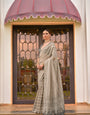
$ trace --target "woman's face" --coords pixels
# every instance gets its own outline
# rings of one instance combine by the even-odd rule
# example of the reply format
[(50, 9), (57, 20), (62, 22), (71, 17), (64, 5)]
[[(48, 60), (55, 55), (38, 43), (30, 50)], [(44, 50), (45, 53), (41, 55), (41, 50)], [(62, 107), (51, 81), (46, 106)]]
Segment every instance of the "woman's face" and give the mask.
[(50, 33), (46, 30), (44, 30), (43, 33), (43, 39), (46, 40), (50, 39)]

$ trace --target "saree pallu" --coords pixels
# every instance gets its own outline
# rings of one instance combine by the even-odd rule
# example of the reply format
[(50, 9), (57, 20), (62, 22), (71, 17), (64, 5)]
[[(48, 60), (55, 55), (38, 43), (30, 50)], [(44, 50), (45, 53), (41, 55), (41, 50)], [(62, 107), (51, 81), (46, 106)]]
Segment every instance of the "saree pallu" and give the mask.
[(50, 41), (50, 43), (43, 48), (41, 49), (40, 53), (39, 57), (40, 55), (40, 64), (44, 63), (44, 68), (42, 70), (38, 70), (38, 89), (35, 100), (32, 112), (37, 113), (42, 113), (44, 115), (64, 115), (65, 111), (64, 102), (64, 97), (62, 83), (60, 69), (59, 62), (58, 60), (56, 48), (54, 43)]

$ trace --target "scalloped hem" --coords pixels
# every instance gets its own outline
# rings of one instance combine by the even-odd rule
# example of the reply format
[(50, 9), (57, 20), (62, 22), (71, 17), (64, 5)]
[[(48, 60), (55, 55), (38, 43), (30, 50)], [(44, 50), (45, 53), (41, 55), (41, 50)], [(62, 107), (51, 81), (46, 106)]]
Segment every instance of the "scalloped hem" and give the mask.
[(37, 112), (39, 111), (32, 110), (32, 113), (42, 114), (42, 112)]
[(31, 111), (34, 113), (46, 115), (64, 115), (65, 111), (65, 109), (63, 112), (57, 113), (44, 113), (35, 111)]

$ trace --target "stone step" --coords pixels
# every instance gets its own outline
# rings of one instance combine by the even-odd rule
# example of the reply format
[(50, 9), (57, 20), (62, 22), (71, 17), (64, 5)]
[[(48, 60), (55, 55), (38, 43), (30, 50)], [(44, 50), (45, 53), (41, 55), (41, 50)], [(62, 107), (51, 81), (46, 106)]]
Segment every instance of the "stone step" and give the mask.
[[(32, 113), (28, 114), (30, 113), (24, 113), (26, 114), (22, 113), (18, 113), (8, 114), (9, 113), (3, 114), (4, 113), (0, 114), (1, 115), (43, 115), (41, 114), (30, 114)], [(66, 113), (63, 115), (90, 115), (90, 113)]]
[[(4, 114), (9, 115), (21, 115), (19, 114), (24, 115), (41, 115), (43, 114), (38, 114), (32, 113), (32, 111), (33, 105), (27, 104), (23, 104), (25, 105), (21, 104), (7, 105), (3, 104), (5, 105), (0, 105), (0, 115), (6, 115)], [(75, 104), (77, 105), (73, 104), (69, 104), (65, 105), (65, 114), (63, 115), (90, 115), (90, 105), (86, 104)]]
[[(43, 115), (41, 114), (37, 114), (33, 113), (30, 111), (11, 111), (9, 112), (5, 111), (7, 112), (3, 111), (1, 113), (0, 111), (0, 115)], [(90, 115), (90, 113), (86, 112), (84, 113), (80, 112), (82, 113), (76, 113), (75, 111), (71, 110), (66, 110), (64, 115)]]

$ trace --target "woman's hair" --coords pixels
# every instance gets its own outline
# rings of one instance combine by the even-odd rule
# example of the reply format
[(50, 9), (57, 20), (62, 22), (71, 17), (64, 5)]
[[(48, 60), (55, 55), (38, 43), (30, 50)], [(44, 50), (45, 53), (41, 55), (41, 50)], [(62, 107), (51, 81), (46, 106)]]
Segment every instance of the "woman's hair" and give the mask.
[(42, 31), (48, 31), (50, 35), (51, 33), (50, 29), (47, 28)]

